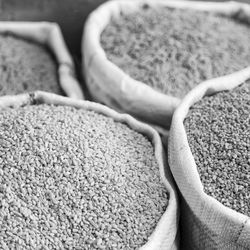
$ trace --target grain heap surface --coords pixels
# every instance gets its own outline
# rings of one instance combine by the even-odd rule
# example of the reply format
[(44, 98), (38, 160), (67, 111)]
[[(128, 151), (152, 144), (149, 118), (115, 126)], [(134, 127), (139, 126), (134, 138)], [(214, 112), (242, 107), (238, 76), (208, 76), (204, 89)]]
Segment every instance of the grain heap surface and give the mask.
[(196, 163), (205, 192), (219, 201), (226, 206), (244, 214), (250, 217), (250, 123), (250, 82), (247, 82), (242, 85), (230, 91), (220, 92), (212, 96), (206, 97), (194, 104), (189, 111), (184, 123), (190, 147)]
[(152, 144), (145, 136), (131, 129), (127, 125), (117, 122), (110, 118), (92, 111), (80, 110), (65, 106), (42, 105), (28, 106), (12, 109), (8, 108), (0, 111), (0, 226), (0, 249), (137, 249), (147, 241), (168, 204), (168, 195), (165, 187), (162, 183)]
[(57, 74), (57, 65), (50, 53), (44, 46), (9, 35), (0, 35), (0, 95), (18, 94), (25, 92), (31, 92), (37, 90), (41, 90), (51, 92), (58, 94), (63, 94), (62, 90), (59, 85)]
[(105, 51), (108, 59), (118, 66), (133, 78), (142, 82), (163, 93), (177, 97), (184, 97), (187, 92), (203, 81), (209, 79), (231, 73), (249, 66), (250, 60), (250, 27), (233, 19), (206, 12), (190, 10), (173, 9), (165, 7), (155, 8), (145, 6), (139, 11), (128, 14), (123, 14), (117, 19), (112, 19), (101, 35), (101, 44)]

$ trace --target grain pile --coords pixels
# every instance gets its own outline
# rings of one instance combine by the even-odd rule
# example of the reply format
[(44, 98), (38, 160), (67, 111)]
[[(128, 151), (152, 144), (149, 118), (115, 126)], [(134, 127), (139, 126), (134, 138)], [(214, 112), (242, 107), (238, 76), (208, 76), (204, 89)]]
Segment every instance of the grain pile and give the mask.
[(209, 97), (205, 97), (194, 105), (190, 110), (184, 122), (189, 144), (196, 163), (205, 192), (219, 201), (226, 206), (244, 214), (250, 216), (250, 120), (250, 81), (230, 91), (221, 92)]
[(146, 5), (137, 12), (126, 14), (122, 13), (118, 19), (112, 19), (101, 35), (101, 44), (105, 51), (109, 60), (118, 66), (133, 78), (142, 82), (165, 94), (181, 98), (190, 90), (195, 86), (205, 80), (231, 73), (241, 69), (249, 65), (250, 61), (250, 28), (246, 24), (240, 23), (233, 19), (205, 12), (190, 10), (173, 9), (165, 7), (153, 8)]
[(80, 110), (72, 107), (44, 105), (27, 106), (14, 109), (8, 108), (0, 111), (0, 223), (0, 249), (137, 249), (146, 242), (166, 208), (168, 203), (168, 195), (165, 187), (161, 182), (158, 166), (154, 154), (154, 149), (149, 140), (141, 134), (130, 129), (127, 125), (117, 122), (110, 118), (92, 111)]
[(57, 64), (49, 52), (44, 46), (18, 38), (11, 35), (0, 35), (0, 95), (19, 94), (19, 93), (35, 91), (36, 90), (41, 90), (61, 94), (63, 93), (59, 85), (57, 74)]

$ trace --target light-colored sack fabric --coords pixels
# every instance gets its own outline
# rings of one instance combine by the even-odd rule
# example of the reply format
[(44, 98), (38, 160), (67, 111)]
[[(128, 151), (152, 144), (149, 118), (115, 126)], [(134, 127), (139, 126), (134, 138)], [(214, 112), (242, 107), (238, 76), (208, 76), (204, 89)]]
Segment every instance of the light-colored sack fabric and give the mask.
[(229, 16), (237, 16), (239, 19), (250, 22), (250, 6), (246, 4), (242, 4), (234, 2), (227, 2), (223, 3), (209, 2), (181, 1), (157, 0), (112, 0), (102, 5), (97, 9), (91, 13), (85, 25), (82, 41), (82, 53), (84, 58), (83, 65), (83, 70), (87, 86), (94, 100), (101, 102), (117, 110), (131, 114), (149, 123), (161, 126), (165, 129), (170, 126), (172, 115), (175, 109), (180, 102), (178, 98), (160, 93), (142, 82), (136, 81), (110, 61), (106, 57), (105, 53), (100, 44), (100, 36), (112, 17), (119, 17), (121, 12), (126, 13), (137, 11), (142, 5), (147, 4), (154, 7), (161, 6), (167, 6), (175, 8), (203, 10), (220, 13)]
[(250, 249), (250, 218), (223, 205), (215, 199), (204, 193), (202, 184), (200, 180), (196, 164), (189, 145), (183, 122), (189, 110), (192, 105), (207, 95), (211, 95), (218, 92), (234, 88), (250, 78), (250, 67), (237, 73), (223, 77), (204, 82), (193, 89), (183, 100), (174, 113), (169, 137), (168, 156), (169, 164), (175, 180), (181, 194), (181, 240), (184, 249)]
[(0, 22), (0, 34), (9, 33), (25, 39), (28, 39), (35, 42), (46, 45), (51, 51), (54, 55), (58, 64), (58, 73), (59, 83), (61, 87), (67, 96), (73, 98), (80, 99), (84, 98), (80, 85), (76, 78), (75, 71), (75, 67), (72, 59), (66, 45), (60, 28), (56, 23), (46, 22), (6, 22), (2, 21), (4, 22)]
[(154, 148), (156, 160), (158, 162), (161, 178), (167, 189), (169, 194), (169, 200), (167, 208), (158, 223), (154, 231), (145, 245), (140, 248), (142, 250), (159, 250), (178, 249), (179, 240), (178, 233), (178, 229), (179, 215), (177, 195), (174, 186), (173, 181), (168, 164), (167, 163), (159, 135), (153, 128), (146, 124), (140, 122), (136, 120), (129, 115), (125, 114), (120, 114), (113, 110), (103, 105), (87, 101), (76, 100), (50, 93), (39, 91), (37, 92), (12, 96), (6, 96), (0, 97), (0, 108), (11, 107), (18, 107), (28, 105), (42, 104), (42, 103), (58, 105), (65, 105), (88, 110), (94, 111), (109, 117), (112, 117), (115, 121), (127, 124), (132, 129), (146, 136), (151, 141)]

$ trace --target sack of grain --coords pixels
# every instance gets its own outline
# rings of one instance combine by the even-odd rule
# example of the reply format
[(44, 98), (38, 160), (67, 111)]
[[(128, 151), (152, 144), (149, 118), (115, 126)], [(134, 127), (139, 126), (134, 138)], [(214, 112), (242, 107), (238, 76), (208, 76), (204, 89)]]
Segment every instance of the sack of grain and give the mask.
[(165, 160), (161, 142), (158, 133), (149, 126), (137, 121), (130, 116), (120, 114), (102, 105), (90, 102), (76, 100), (46, 92), (37, 92), (15, 96), (5, 96), (0, 98), (0, 140), (1, 144), (0, 155), (0, 221), (1, 225), (0, 236), (0, 249), (74, 249), (178, 249), (178, 211), (177, 198), (170, 172)]
[(54, 23), (44, 22), (0, 22), (0, 76), (1, 80), (0, 87), (0, 95), (11, 95), (39, 90), (51, 92), (68, 96), (72, 98), (83, 99), (83, 94), (79, 83), (76, 78), (74, 64), (65, 43), (60, 29), (58, 25)]
[(180, 1), (145, 0), (133, 1), (113, 0), (102, 5), (90, 15), (85, 25), (82, 46), (82, 51), (84, 59), (83, 70), (87, 85), (94, 99), (104, 103), (120, 111), (124, 111), (150, 123), (167, 128), (170, 124), (173, 112), (186, 93), (196, 85), (206, 80), (235, 72), (248, 66), (250, 61), (250, 28), (246, 23), (250, 24), (250, 5), (232, 2), (220, 3)]
[(205, 82), (193, 89), (183, 100), (174, 113), (169, 138), (169, 148), (168, 157), (171, 170), (181, 194), (181, 238), (184, 249), (250, 249), (250, 187), (249, 183), (250, 163), (250, 83), (249, 68), (237, 73)]

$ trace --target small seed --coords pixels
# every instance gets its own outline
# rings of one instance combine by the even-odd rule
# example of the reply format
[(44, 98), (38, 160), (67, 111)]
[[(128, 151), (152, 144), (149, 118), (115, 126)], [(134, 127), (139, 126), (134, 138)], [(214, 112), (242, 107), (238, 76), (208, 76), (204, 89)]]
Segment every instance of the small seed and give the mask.
[(249, 26), (232, 18), (227, 17), (216, 14), (188, 9), (176, 9), (163, 7), (153, 8), (148, 6), (147, 8), (143, 7), (134, 13), (123, 14), (118, 18), (113, 18), (101, 34), (101, 44), (110, 60), (132, 77), (152, 87), (157, 90), (166, 94), (178, 97), (182, 97), (195, 86), (205, 80), (224, 75), (234, 72), (248, 66), (250, 61), (250, 30)]
[(37, 90), (41, 90), (61, 94), (63, 93), (58, 83), (57, 66), (55, 61), (48, 50), (43, 46), (37, 43), (28, 41), (11, 35), (0, 35), (0, 95), (4, 95), (17, 94), (25, 92), (31, 92)]
[[(250, 217), (250, 185), (249, 178), (250, 166), (249, 164), (250, 152), (250, 80), (242, 85), (230, 91), (223, 91), (209, 97), (205, 97), (201, 100), (192, 106), (184, 122), (190, 147), (195, 159), (199, 174), (204, 187), (204, 191), (209, 195), (215, 198), (226, 206), (244, 214)], [(219, 130), (213, 130), (215, 126)]]
[[(10, 249), (132, 249), (137, 249), (145, 243), (155, 228), (157, 223), (166, 209), (168, 202), (168, 193), (161, 180), (153, 146), (146, 136), (131, 129), (126, 125), (92, 111), (81, 110), (64, 106), (37, 105), (21, 107), (14, 109), (8, 108), (0, 110), (0, 138), (8, 138), (8, 147), (0, 147), (1, 170), (0, 179), (0, 211), (0, 218), (1, 224), (0, 237)], [(32, 243), (23, 236), (24, 231), (27, 235), (34, 235)], [(2, 126), (3, 123), (8, 124), (9, 130)], [(27, 127), (32, 128), (33, 133), (29, 134)], [(11, 235), (14, 231), (16, 236)], [(4, 220), (4, 216), (9, 219)]]

